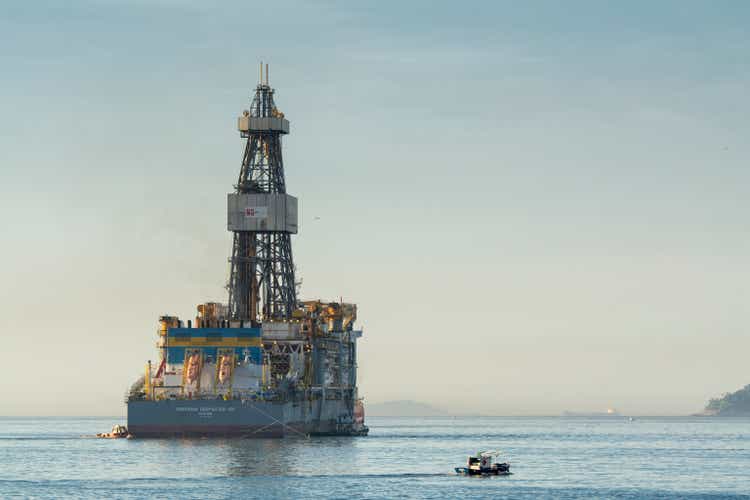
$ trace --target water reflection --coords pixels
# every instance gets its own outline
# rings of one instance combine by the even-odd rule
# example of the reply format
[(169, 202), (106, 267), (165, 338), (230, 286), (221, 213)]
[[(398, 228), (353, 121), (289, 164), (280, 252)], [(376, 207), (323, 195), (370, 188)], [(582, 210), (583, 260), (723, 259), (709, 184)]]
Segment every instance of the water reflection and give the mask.
[[(288, 437), (275, 439), (199, 438), (173, 439), (133, 440), (132, 445), (146, 447), (143, 452), (153, 458), (161, 455), (161, 460), (154, 460), (156, 464), (172, 463), (171, 474), (175, 476), (191, 475), (244, 477), (249, 476), (297, 476), (355, 474), (367, 463), (362, 443), (366, 438), (348, 437), (322, 437), (298, 438)], [(160, 473), (167, 471), (152, 471)]]
[(248, 476), (255, 475), (274, 476), (278, 475), (291, 476), (301, 476), (352, 472), (352, 467), (347, 467), (346, 464), (353, 466), (358, 463), (359, 448), (355, 446), (356, 438), (310, 437), (312, 438), (297, 438), (245, 440), (225, 440), (223, 446), (227, 454), (226, 474), (232, 476)]

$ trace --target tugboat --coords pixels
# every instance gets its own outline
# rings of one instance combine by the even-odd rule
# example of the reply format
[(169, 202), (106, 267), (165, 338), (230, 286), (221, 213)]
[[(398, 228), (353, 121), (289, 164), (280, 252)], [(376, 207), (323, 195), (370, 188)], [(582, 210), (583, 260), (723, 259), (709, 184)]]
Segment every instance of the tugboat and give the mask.
[(466, 467), (455, 467), (456, 474), (471, 475), (510, 475), (510, 462), (504, 462), (500, 463), (495, 460), (500, 455), (500, 451), (482, 451), (473, 456), (468, 456), (468, 462)]
[(112, 427), (112, 431), (108, 433), (97, 433), (96, 437), (101, 438), (108, 439), (112, 439), (129, 438), (130, 436), (128, 430), (125, 426), (121, 425), (116, 425)]

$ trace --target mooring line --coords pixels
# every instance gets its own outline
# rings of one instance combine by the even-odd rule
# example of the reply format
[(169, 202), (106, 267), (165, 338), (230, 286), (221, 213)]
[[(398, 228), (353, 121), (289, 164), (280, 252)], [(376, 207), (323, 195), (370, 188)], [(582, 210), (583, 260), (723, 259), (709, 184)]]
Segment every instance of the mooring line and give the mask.
[[(255, 410), (271, 419), (273, 422), (278, 423), (284, 428), (287, 428), (298, 434), (299, 434), (307, 439), (310, 439), (309, 435), (301, 432), (288, 425), (262, 410), (255, 405), (251, 401), (249, 406), (252, 406)], [(273, 424), (269, 424), (259, 429), (258, 429), (252, 433), (254, 434), (263, 430), (271, 426)]]

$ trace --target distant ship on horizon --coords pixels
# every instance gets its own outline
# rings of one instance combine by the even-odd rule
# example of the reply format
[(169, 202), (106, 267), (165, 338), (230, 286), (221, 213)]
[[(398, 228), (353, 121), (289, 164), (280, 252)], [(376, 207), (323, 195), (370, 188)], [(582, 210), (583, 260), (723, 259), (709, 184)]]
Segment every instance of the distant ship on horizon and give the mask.
[(612, 408), (608, 408), (605, 412), (591, 412), (569, 411), (564, 411), (562, 416), (571, 417), (601, 417), (622, 416), (616, 409)]

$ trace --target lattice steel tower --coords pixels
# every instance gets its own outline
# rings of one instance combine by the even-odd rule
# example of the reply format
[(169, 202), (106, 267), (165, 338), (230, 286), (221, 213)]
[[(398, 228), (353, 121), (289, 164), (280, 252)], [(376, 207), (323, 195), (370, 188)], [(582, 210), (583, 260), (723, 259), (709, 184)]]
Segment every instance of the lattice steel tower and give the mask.
[(250, 109), (238, 119), (238, 128), (246, 143), (240, 172), (234, 193), (228, 194), (228, 229), (234, 233), (229, 284), (229, 314), (231, 319), (257, 322), (290, 319), (297, 306), (295, 277), (290, 234), (297, 234), (297, 199), (286, 194), (285, 178), (283, 167), (281, 136), (289, 133), (289, 122), (274, 104), (274, 90), (268, 85), (268, 64), (263, 81), (263, 65), (261, 62), (260, 81), (256, 88)]

